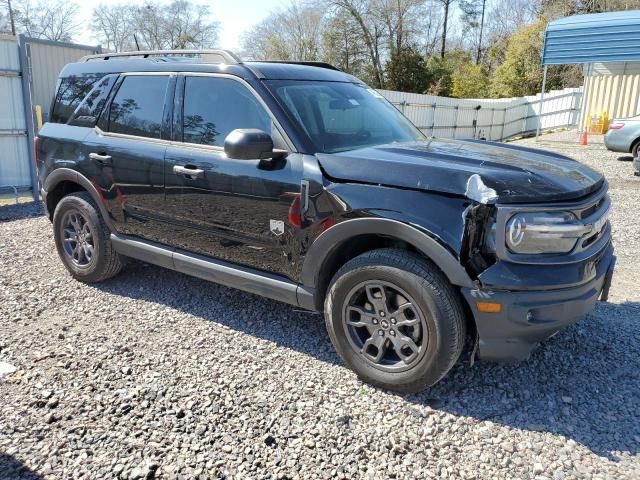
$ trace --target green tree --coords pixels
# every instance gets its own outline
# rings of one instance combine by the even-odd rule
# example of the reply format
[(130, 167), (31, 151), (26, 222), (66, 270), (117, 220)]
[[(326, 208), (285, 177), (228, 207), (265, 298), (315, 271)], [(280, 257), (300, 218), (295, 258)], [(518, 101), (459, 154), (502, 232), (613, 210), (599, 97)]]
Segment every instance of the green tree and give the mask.
[(540, 90), (542, 79), (542, 69), (540, 63), (540, 59), (545, 23), (545, 19), (540, 19), (534, 23), (519, 27), (508, 40), (503, 62), (497, 67), (491, 80), (490, 92), (493, 96), (502, 97), (509, 97), (530, 95)]
[(426, 63), (427, 74), (429, 81), (429, 85), (425, 92), (431, 95), (451, 96), (453, 87), (453, 78), (454, 72), (458, 71), (463, 65), (471, 63), (472, 61), (470, 54), (463, 50), (458, 49), (447, 52), (444, 58), (434, 55), (429, 58)]
[(404, 48), (397, 53), (393, 53), (386, 65), (387, 81), (386, 87), (389, 89), (413, 93), (424, 93), (430, 83), (430, 79), (424, 59), (420, 54), (408, 48)]
[(452, 76), (451, 96), (459, 98), (478, 98), (487, 97), (489, 88), (487, 74), (482, 70), (481, 66), (468, 62), (460, 65), (453, 71)]

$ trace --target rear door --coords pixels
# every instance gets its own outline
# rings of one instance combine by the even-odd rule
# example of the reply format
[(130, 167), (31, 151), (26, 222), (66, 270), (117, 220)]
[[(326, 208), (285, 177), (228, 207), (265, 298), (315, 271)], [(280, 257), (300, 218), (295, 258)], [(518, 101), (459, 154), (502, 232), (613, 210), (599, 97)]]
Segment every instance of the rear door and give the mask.
[(180, 79), (176, 88), (175, 131), (174, 143), (167, 148), (165, 165), (166, 211), (173, 218), (172, 243), (182, 249), (272, 272), (286, 274), (289, 263), (292, 226), (287, 223), (289, 211), (300, 190), (302, 165), (300, 156), (293, 154), (270, 165), (259, 160), (236, 160), (227, 158), (223, 149), (225, 137), (232, 131), (241, 128), (256, 128), (271, 134), (276, 148), (289, 149), (280, 129), (264, 104), (248, 84), (232, 76), (185, 74)]
[(156, 241), (165, 242), (166, 238), (163, 222), (166, 218), (163, 212), (164, 198), (164, 155), (169, 142), (171, 106), (175, 77), (167, 73), (157, 74), (133, 73), (122, 75), (116, 84), (110, 101), (98, 120), (98, 127), (91, 132), (84, 142), (85, 154), (91, 165), (101, 193), (104, 197), (116, 222), (116, 228), (122, 232)]

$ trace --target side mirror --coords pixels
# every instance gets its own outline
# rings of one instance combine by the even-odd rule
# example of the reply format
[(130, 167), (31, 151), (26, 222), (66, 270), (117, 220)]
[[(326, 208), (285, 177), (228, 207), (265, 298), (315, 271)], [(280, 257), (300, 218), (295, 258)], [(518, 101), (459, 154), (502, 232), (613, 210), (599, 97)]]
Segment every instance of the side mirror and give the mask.
[(229, 133), (224, 142), (224, 151), (228, 158), (240, 160), (253, 160), (257, 159), (264, 160), (274, 159), (283, 157), (287, 152), (279, 150), (274, 150), (273, 141), (270, 135), (263, 131), (258, 129), (236, 129)]

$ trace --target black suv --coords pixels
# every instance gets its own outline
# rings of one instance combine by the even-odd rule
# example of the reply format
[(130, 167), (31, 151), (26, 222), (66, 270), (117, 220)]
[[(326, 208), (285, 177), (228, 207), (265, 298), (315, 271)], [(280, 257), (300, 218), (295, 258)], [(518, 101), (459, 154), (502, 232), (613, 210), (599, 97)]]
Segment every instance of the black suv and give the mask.
[(458, 359), (469, 333), (480, 359), (519, 360), (527, 358), (536, 344), (588, 313), (599, 298), (606, 299), (615, 260), (608, 217), (610, 202), (602, 175), (566, 157), (533, 149), (482, 141), (427, 138), (378, 93), (355, 78), (323, 63), (243, 62), (227, 51), (140, 52), (91, 56), (63, 68), (48, 121), (39, 132), (36, 149), (42, 199), (53, 224), (57, 250), (71, 275), (82, 282), (99, 282), (117, 274), (127, 256), (325, 314), (329, 336), (343, 361), (366, 381), (395, 390), (414, 391), (439, 381)]

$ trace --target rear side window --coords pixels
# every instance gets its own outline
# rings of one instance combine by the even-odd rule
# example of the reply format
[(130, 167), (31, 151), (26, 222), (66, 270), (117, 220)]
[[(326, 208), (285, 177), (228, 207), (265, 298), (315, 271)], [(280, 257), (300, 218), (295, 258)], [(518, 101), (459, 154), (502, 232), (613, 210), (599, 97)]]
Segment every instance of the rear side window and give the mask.
[(222, 146), (227, 135), (234, 129), (257, 128), (271, 134), (271, 119), (263, 107), (248, 89), (237, 81), (223, 78), (201, 77), (187, 77), (185, 83), (183, 115), (183, 141), (189, 143)]
[(103, 74), (89, 74), (85, 75), (71, 76), (60, 79), (49, 121), (55, 123), (67, 123), (74, 112), (99, 79), (102, 78)]
[(165, 76), (149, 75), (151, 76), (126, 76), (120, 86), (110, 106), (108, 130), (111, 132), (153, 138), (161, 138), (161, 129), (165, 96), (169, 78)]
[(113, 86), (119, 75), (112, 74), (104, 77), (94, 84), (93, 88), (80, 104), (71, 117), (68, 124), (78, 126), (87, 126), (91, 127), (95, 126), (98, 117), (103, 109)]

